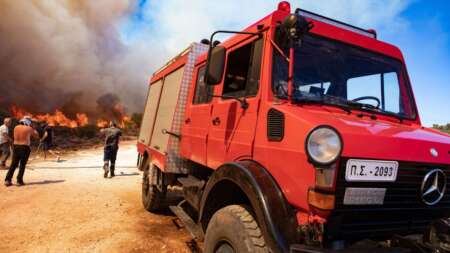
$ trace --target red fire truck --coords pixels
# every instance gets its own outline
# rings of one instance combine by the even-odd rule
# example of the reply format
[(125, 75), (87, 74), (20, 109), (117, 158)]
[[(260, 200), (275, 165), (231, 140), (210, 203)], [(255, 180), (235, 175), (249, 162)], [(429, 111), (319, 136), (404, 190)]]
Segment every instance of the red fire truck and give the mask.
[[(300, 9), (292, 11), (288, 2), (281, 2), (274, 12), (242, 31), (217, 31), (207, 40), (193, 44), (155, 73), (152, 77), (138, 143), (139, 167), (143, 172), (142, 197), (144, 207), (152, 213), (165, 207), (168, 194), (177, 189), (183, 191), (183, 201), (170, 207), (196, 239), (204, 242), (204, 252), (446, 252), (450, 249), (450, 136), (422, 127), (402, 52), (397, 47), (378, 40), (376, 31), (363, 29)], [(215, 36), (225, 33), (233, 36), (222, 43), (214, 40)]]

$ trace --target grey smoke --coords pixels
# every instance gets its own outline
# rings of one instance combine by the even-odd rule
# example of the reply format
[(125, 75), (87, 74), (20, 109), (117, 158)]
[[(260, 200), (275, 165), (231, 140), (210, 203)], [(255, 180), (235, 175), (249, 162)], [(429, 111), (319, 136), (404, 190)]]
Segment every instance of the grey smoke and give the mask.
[(135, 6), (135, 0), (46, 0), (0, 0), (0, 109), (4, 110), (13, 103), (34, 113), (49, 112), (62, 108), (66, 111), (96, 112), (98, 98), (107, 93), (116, 94), (130, 111), (141, 111), (146, 93), (146, 84), (151, 73), (151, 58), (145, 43), (127, 45), (122, 42), (118, 31), (121, 20), (131, 12)]

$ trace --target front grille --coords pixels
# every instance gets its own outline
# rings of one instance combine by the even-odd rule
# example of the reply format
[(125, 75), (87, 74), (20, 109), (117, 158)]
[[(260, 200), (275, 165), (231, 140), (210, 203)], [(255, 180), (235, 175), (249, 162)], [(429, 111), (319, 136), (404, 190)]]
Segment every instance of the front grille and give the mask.
[[(345, 167), (348, 159), (342, 159), (338, 174), (336, 192), (336, 208), (329, 220), (326, 227), (326, 237), (333, 240), (340, 239), (354, 239), (356, 240), (366, 238), (388, 238), (395, 234), (404, 235), (418, 233), (423, 233), (431, 222), (436, 219), (444, 217), (450, 217), (450, 166), (427, 165), (405, 162), (400, 162), (397, 180), (393, 183), (353, 182), (346, 182), (345, 177)], [(437, 168), (442, 169), (447, 176), (447, 188), (446, 193), (442, 200), (437, 204), (433, 206), (428, 206), (422, 202), (420, 195), (422, 182), (426, 174), (430, 171)], [(367, 188), (387, 188), (383, 205), (348, 206), (343, 204), (346, 187)]]

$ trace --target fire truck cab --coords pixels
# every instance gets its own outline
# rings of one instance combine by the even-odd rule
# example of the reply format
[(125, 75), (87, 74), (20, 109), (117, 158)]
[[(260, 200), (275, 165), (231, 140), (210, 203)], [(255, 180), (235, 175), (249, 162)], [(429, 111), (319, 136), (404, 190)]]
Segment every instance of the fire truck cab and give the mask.
[[(300, 9), (292, 11), (288, 2), (281, 2), (274, 12), (242, 31), (218, 31), (208, 40), (193, 44), (155, 73), (152, 77), (138, 142), (139, 168), (143, 172), (142, 197), (144, 207), (152, 213), (165, 207), (167, 197), (172, 191), (182, 189), (183, 199), (179, 204), (170, 207), (196, 240), (204, 241), (204, 252), (450, 252), (450, 137), (421, 125), (404, 59), (399, 48), (377, 39), (376, 31), (359, 28)], [(221, 43), (213, 39), (220, 32), (234, 35)]]

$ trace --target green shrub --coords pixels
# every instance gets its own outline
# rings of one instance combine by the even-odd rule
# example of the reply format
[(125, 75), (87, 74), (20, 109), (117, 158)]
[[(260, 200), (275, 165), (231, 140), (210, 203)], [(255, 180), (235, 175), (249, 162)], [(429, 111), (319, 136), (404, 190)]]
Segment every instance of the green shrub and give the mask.
[(434, 129), (450, 134), (450, 123), (445, 124), (447, 125), (442, 125), (434, 124), (433, 127)]

